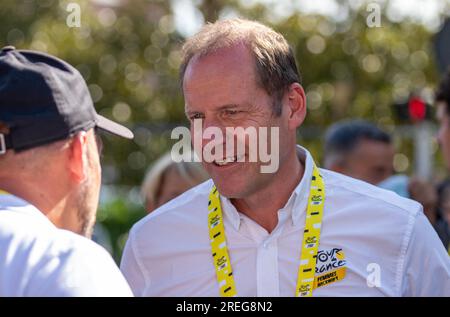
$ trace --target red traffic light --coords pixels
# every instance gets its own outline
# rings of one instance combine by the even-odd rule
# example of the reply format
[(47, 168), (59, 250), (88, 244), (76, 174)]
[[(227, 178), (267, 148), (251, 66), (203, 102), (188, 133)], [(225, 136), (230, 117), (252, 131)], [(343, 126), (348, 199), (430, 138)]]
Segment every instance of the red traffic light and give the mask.
[(415, 122), (424, 120), (426, 117), (426, 104), (421, 98), (417, 97), (411, 97), (408, 103), (408, 107), (409, 117), (411, 120)]

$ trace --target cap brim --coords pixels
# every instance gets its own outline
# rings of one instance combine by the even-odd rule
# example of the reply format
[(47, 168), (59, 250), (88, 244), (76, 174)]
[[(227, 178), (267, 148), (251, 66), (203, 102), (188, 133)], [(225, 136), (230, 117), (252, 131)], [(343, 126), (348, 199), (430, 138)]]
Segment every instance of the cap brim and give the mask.
[(134, 135), (132, 131), (127, 128), (126, 127), (119, 124), (100, 115), (97, 115), (96, 122), (96, 126), (101, 129), (113, 134), (129, 139), (133, 139)]

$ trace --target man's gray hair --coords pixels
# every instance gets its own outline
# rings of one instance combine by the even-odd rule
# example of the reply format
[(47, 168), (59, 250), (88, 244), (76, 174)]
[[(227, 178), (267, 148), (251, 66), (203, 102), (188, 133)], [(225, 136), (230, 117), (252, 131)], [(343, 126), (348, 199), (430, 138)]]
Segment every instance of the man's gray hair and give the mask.
[(204, 57), (221, 49), (232, 47), (238, 44), (244, 44), (251, 52), (255, 60), (255, 66), (257, 77), (258, 85), (264, 89), (274, 100), (274, 109), (273, 113), (276, 115), (281, 115), (281, 100), (284, 94), (290, 85), (297, 82), (301, 84), (301, 78), (298, 71), (292, 50), (283, 36), (272, 29), (258, 22), (241, 19), (237, 19), (222, 20), (212, 23), (208, 23), (195, 35), (187, 40), (183, 46), (182, 51), (182, 61), (180, 69), (180, 75), (181, 85), (183, 88), (183, 80), (186, 69), (190, 61), (194, 57)]

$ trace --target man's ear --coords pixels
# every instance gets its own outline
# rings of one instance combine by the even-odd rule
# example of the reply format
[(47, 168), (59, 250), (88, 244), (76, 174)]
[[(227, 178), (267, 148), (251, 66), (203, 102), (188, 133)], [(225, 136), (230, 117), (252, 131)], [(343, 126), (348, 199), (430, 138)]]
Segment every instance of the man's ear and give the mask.
[(286, 96), (287, 100), (288, 110), (288, 122), (289, 128), (294, 130), (298, 128), (303, 122), (306, 116), (306, 98), (305, 93), (302, 86), (298, 83), (294, 83), (289, 86), (288, 91)]
[(86, 132), (79, 132), (72, 138), (69, 144), (68, 153), (68, 163), (71, 176), (74, 181), (78, 183), (82, 183), (87, 177), (87, 155), (88, 143), (87, 136)]

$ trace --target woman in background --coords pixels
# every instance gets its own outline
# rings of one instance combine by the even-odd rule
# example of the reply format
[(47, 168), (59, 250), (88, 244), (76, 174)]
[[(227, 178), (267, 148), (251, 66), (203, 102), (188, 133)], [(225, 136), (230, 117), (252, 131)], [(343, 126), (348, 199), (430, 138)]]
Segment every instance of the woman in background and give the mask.
[(141, 195), (147, 212), (149, 213), (193, 187), (210, 178), (199, 162), (183, 162), (177, 163), (172, 160), (170, 153), (166, 153), (151, 166), (146, 174), (144, 181), (141, 188)]

